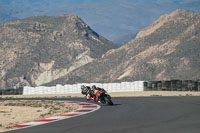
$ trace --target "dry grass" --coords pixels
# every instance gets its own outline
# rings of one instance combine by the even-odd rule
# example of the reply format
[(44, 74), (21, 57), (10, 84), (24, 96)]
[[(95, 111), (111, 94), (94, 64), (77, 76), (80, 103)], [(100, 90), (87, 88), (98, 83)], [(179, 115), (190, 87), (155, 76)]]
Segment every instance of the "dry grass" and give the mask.
[(7, 101), (1, 101), (0, 104), (0, 131), (4, 131), (10, 129), (14, 126), (20, 124), (21, 124), (32, 121), (43, 119), (49, 117), (54, 116), (65, 113), (70, 112), (79, 108), (80, 107), (76, 104), (67, 103), (63, 102), (55, 101), (24, 101), (20, 100), (16, 101), (11, 101), (5, 100)]

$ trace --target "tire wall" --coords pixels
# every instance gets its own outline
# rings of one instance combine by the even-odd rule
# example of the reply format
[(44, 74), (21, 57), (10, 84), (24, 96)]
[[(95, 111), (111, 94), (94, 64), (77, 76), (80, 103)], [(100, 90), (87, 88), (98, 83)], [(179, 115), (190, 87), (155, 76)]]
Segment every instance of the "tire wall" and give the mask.
[(188, 80), (170, 80), (168, 81), (145, 81), (144, 84), (144, 91), (200, 91), (200, 81)]
[(47, 94), (62, 94), (77, 93), (81, 93), (80, 87), (82, 86), (80, 85), (85, 85), (90, 86), (95, 85), (98, 87), (103, 88), (109, 92), (124, 92), (143, 91), (200, 91), (200, 81), (188, 80), (168, 80), (164, 81), (137, 81), (131, 82), (111, 83), (81, 83), (75, 84), (59, 85), (49, 87), (45, 86), (31, 87), (26, 86), (22, 88), (14, 89), (10, 89), (2, 90), (0, 88), (0, 95), (25, 95), (42, 94), (40, 95)]
[(0, 89), (0, 95), (22, 95), (23, 93), (23, 88), (20, 88), (16, 89)]

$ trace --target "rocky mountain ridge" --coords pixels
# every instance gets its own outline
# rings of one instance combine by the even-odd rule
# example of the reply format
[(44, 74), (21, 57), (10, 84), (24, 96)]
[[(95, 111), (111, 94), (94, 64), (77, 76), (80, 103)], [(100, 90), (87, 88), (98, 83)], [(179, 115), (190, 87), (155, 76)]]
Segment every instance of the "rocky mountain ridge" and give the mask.
[(169, 14), (167, 14), (162, 16), (150, 26), (143, 30), (138, 33), (135, 39), (131, 41), (127, 44), (117, 49), (108, 51), (103, 57), (85, 65), (73, 71), (66, 76), (56, 80), (46, 85), (62, 84), (70, 83), (85, 82), (112, 82), (142, 80), (159, 80), (180, 79), (184, 80), (189, 79), (200, 79), (200, 59), (199, 61), (200, 55), (199, 53), (200, 49), (200, 14), (191, 11), (183, 10), (177, 10)]
[(76, 15), (64, 15), (56, 17), (42, 16), (28, 18), (26, 19), (10, 21), (0, 24), (0, 71), (1, 69), (0, 78), (0, 89), (11, 88), (17, 88), (25, 86), (36, 86), (50, 82), (64, 76), (73, 70), (77, 68), (101, 57), (104, 53), (113, 48), (117, 48), (117, 46), (96, 33), (85, 23)]
[(148, 26), (160, 16), (164, 14), (169, 13), (179, 8), (184, 9), (195, 11), (200, 13), (200, 0), (166, 0), (168, 1), (160, 0), (63, 0), (65, 1), (59, 0), (0, 0), (0, 23), (4, 22), (8, 20), (18, 19), (25, 18), (33, 16), (39, 16), (43, 15), (52, 16), (57, 16), (61, 14), (76, 14), (84, 20), (94, 30), (108, 39), (113, 41), (121, 37), (130, 33), (135, 34), (142, 29)]

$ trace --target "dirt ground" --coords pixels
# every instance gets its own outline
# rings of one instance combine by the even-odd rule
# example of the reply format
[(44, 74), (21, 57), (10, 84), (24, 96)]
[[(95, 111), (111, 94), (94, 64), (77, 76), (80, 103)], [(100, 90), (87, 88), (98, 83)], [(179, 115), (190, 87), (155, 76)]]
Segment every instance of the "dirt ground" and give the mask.
[[(66, 94), (46, 95), (13, 95), (0, 96), (0, 132), (1, 131), (7, 130), (12, 128), (13, 126), (36, 120), (44, 119), (45, 118), (58, 115), (63, 113), (70, 112), (79, 108), (79, 106), (75, 104), (71, 104), (62, 102), (50, 101), (18, 101), (11, 101), (1, 100), (3, 98), (48, 98), (52, 97), (54, 98), (79, 97), (83, 97), (83, 95), (79, 93), (75, 94)], [(142, 92), (114, 92), (108, 93), (113, 97), (128, 97), (159, 96), (200, 96), (200, 92), (196, 92), (166, 91), (146, 91)]]
[(79, 108), (80, 107), (76, 104), (66, 103), (64, 102), (48, 101), (7, 101), (9, 100), (3, 101), (4, 100), (0, 101), (0, 131), (3, 131), (14, 128), (13, 127), (13, 126), (24, 123), (42, 119), (49, 117), (54, 116), (65, 113), (73, 111)]

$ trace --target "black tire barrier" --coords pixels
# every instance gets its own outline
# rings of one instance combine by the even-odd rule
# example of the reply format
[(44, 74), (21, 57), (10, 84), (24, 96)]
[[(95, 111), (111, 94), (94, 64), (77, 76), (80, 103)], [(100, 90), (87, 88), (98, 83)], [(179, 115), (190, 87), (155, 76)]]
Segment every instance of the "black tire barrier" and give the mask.
[(148, 81), (144, 82), (144, 91), (200, 91), (200, 80), (195, 81), (193, 80), (168, 80), (164, 81)]
[(20, 88), (16, 89), (0, 89), (0, 95), (22, 95), (23, 93), (23, 88)]

